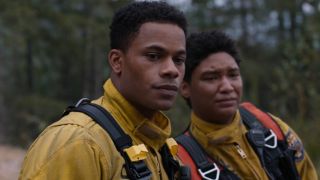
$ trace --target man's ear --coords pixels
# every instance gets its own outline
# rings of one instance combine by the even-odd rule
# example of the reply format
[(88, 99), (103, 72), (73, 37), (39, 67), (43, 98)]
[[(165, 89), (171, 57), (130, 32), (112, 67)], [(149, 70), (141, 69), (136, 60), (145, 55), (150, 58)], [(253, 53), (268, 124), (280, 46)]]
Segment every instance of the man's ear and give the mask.
[(111, 49), (108, 55), (108, 60), (111, 68), (114, 73), (119, 75), (120, 74), (121, 74), (123, 66), (123, 61), (124, 55), (121, 50), (115, 49)]
[(185, 98), (190, 98), (190, 86), (188, 82), (184, 81), (183, 81), (180, 87), (180, 94)]

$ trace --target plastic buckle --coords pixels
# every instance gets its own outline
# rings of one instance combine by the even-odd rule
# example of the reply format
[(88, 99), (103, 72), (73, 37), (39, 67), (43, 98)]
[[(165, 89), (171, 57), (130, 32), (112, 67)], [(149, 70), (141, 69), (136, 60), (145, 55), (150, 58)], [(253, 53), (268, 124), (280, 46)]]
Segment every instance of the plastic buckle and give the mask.
[[(203, 168), (201, 169), (209, 169), (204, 171), (202, 171), (199, 167), (198, 171), (202, 178), (208, 180), (219, 180), (220, 174), (220, 170), (216, 164), (217, 163), (212, 163), (214, 164), (210, 164), (209, 167)], [(210, 175), (211, 173), (215, 173), (215, 177), (214, 178), (208, 177), (209, 173)], [(210, 167), (214, 166), (213, 167), (213, 168)]]
[(139, 144), (141, 145), (134, 145), (130, 147), (123, 150), (127, 155), (129, 158), (131, 162), (135, 162), (146, 159), (147, 157), (148, 150), (147, 149), (145, 145), (143, 144)]
[[(265, 147), (267, 147), (273, 149), (277, 147), (277, 137), (275, 133), (270, 129), (270, 135), (265, 138)], [(271, 144), (267, 144), (267, 142), (270, 142), (271, 140)]]
[(260, 129), (250, 129), (247, 134), (247, 137), (251, 144), (252, 142), (254, 146), (261, 148), (265, 146), (265, 136), (264, 132)]
[(133, 179), (140, 180), (150, 180), (151, 178), (152, 173), (150, 171), (144, 162), (145, 161), (140, 161), (136, 162), (131, 162), (129, 166), (129, 167), (131, 174), (130, 173), (129, 177), (133, 177)]
[(76, 104), (75, 107), (77, 107), (83, 103), (87, 103), (90, 102), (90, 99), (86, 98), (84, 98), (80, 99)]
[(178, 151), (178, 145), (176, 141), (172, 138), (168, 138), (166, 141), (166, 144), (172, 156), (173, 156), (177, 155)]
[(180, 166), (179, 171), (180, 176), (179, 177), (178, 179), (183, 180), (191, 180), (191, 171), (189, 166)]

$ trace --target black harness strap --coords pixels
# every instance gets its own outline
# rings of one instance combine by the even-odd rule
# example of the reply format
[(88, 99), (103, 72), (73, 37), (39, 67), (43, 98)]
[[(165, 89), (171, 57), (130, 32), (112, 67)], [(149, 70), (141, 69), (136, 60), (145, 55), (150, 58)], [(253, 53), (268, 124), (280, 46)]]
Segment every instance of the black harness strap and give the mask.
[(208, 160), (207, 156), (200, 147), (200, 146), (192, 137), (182, 134), (184, 135), (181, 135), (176, 138), (177, 142), (183, 146), (188, 152), (194, 161), (197, 167), (201, 169), (211, 164)]
[(118, 151), (122, 151), (125, 148), (131, 147), (132, 145), (132, 140), (122, 129), (116, 122), (109, 112), (108, 112), (101, 107), (95, 104), (89, 103), (88, 104), (84, 104), (75, 108), (73, 111), (78, 112), (82, 112), (88, 115), (89, 116), (104, 129), (108, 132), (115, 144)]
[(117, 149), (124, 158), (125, 162), (125, 166), (128, 177), (132, 180), (147, 180), (151, 178), (151, 173), (144, 161), (141, 160), (136, 162), (132, 162), (124, 151), (124, 149), (132, 146), (132, 140), (130, 136), (125, 133), (108, 111), (98, 105), (91, 103), (89, 99), (84, 98), (79, 101), (76, 106), (69, 106), (63, 114), (63, 117), (71, 112), (82, 112), (90, 117), (104, 129), (107, 131), (114, 143)]
[(246, 136), (251, 145), (257, 154), (264, 169), (268, 176), (272, 180), (284, 180), (288, 179), (299, 180), (300, 178), (295, 165), (294, 160), (293, 152), (289, 149), (285, 140), (282, 141), (277, 139), (277, 137), (272, 130), (265, 127), (253, 114), (243, 107), (239, 108), (243, 122), (247, 128), (248, 132)]
[(265, 129), (264, 127), (258, 119), (251, 113), (243, 107), (240, 106), (239, 110), (242, 118), (243, 121), (244, 119), (244, 122), (248, 129), (260, 129), (264, 130)]
[[(170, 148), (169, 150), (168, 146), (164, 145), (160, 150), (161, 157), (163, 157), (162, 159), (162, 163), (169, 179), (175, 179), (176, 171), (177, 173), (180, 169), (181, 168), (179, 162), (176, 161), (170, 152)], [(180, 176), (185, 174), (182, 173), (182, 175), (180, 172)]]
[[(264, 151), (265, 143), (265, 137), (269, 132), (269, 130), (265, 128), (257, 118), (247, 110), (245, 108), (241, 107), (239, 109), (243, 122), (249, 130), (246, 136), (249, 142), (255, 151), (257, 153), (260, 160), (261, 164), (268, 176), (271, 180), (275, 180), (275, 178), (273, 174), (270, 169), (269, 167), (268, 169), (265, 160), (265, 149)], [(279, 156), (277, 153), (277, 157)]]
[(198, 170), (199, 174), (203, 179), (210, 180), (238, 180), (239, 178), (225, 167), (215, 162), (211, 159), (209, 161), (208, 157), (209, 157), (206, 153), (196, 141), (195, 139), (187, 135), (183, 134), (177, 137), (176, 136), (176, 141), (182, 146), (183, 146), (191, 157), (195, 164)]

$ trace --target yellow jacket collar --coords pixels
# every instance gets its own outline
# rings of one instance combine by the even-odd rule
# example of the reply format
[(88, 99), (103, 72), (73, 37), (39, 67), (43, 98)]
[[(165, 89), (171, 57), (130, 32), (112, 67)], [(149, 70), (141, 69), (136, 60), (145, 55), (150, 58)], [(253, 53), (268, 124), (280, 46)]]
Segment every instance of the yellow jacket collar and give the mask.
[(190, 129), (193, 136), (205, 147), (214, 146), (218, 144), (225, 144), (232, 143), (236, 142), (241, 138), (243, 130), (241, 124), (240, 115), (241, 114), (237, 111), (231, 124), (224, 125), (211, 123), (205, 121), (201, 119), (196, 115), (192, 111), (191, 118), (191, 124)]
[(164, 144), (166, 139), (170, 136), (171, 132), (171, 125), (169, 119), (162, 113), (160, 111), (156, 113), (152, 119), (149, 119), (145, 117), (132, 106), (120, 93), (115, 87), (109, 78), (104, 85), (104, 89), (105, 93), (102, 101), (102, 105), (112, 114), (120, 125), (122, 127), (127, 131), (132, 132), (133, 136), (138, 138), (144, 143), (158, 150)]

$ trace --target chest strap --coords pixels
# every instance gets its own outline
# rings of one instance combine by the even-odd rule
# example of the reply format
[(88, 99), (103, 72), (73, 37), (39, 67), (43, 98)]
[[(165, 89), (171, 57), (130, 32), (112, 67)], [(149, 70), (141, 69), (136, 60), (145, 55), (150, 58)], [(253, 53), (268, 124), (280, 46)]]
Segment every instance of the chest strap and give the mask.
[[(196, 141), (194, 138), (188, 135), (182, 134), (176, 138), (177, 142), (188, 152), (188, 156), (191, 156), (192, 160), (195, 165), (197, 169), (197, 174), (200, 175), (201, 179), (210, 180), (238, 180), (239, 178), (233, 173), (226, 168), (209, 158), (209, 157), (206, 153)], [(193, 179), (200, 179), (199, 177), (195, 177), (194, 178), (195, 174), (193, 174)], [(180, 157), (181, 160), (184, 161), (184, 158), (189, 158), (187, 157)]]
[(83, 98), (74, 106), (69, 106), (65, 111), (62, 116), (64, 116), (72, 112), (82, 112), (90, 117), (105, 130), (107, 131), (114, 143), (117, 149), (123, 157), (125, 161), (125, 168), (129, 179), (134, 180), (146, 180), (150, 179), (152, 174), (143, 160), (146, 156), (147, 150), (144, 145), (133, 146), (131, 137), (125, 133), (115, 120), (110, 113), (100, 106), (92, 103), (89, 99)]
[(270, 115), (259, 109), (251, 103), (247, 102), (243, 102), (245, 103), (241, 103), (240, 108), (239, 108), (241, 116), (245, 122), (244, 122), (246, 126), (250, 129), (254, 128), (267, 129), (267, 130), (270, 129), (273, 131), (276, 136), (275, 137), (280, 140), (285, 140), (285, 137), (280, 127), (279, 126), (273, 119)]
[(299, 180), (300, 178), (295, 165), (294, 160), (294, 151), (288, 148), (288, 146), (282, 131), (278, 124), (274, 120), (270, 115), (262, 111), (256, 107), (252, 104), (247, 102), (242, 104), (239, 109), (243, 123), (244, 123), (248, 130), (246, 137), (258, 156), (262, 166), (270, 179), (273, 180), (282, 180), (288, 179)]

